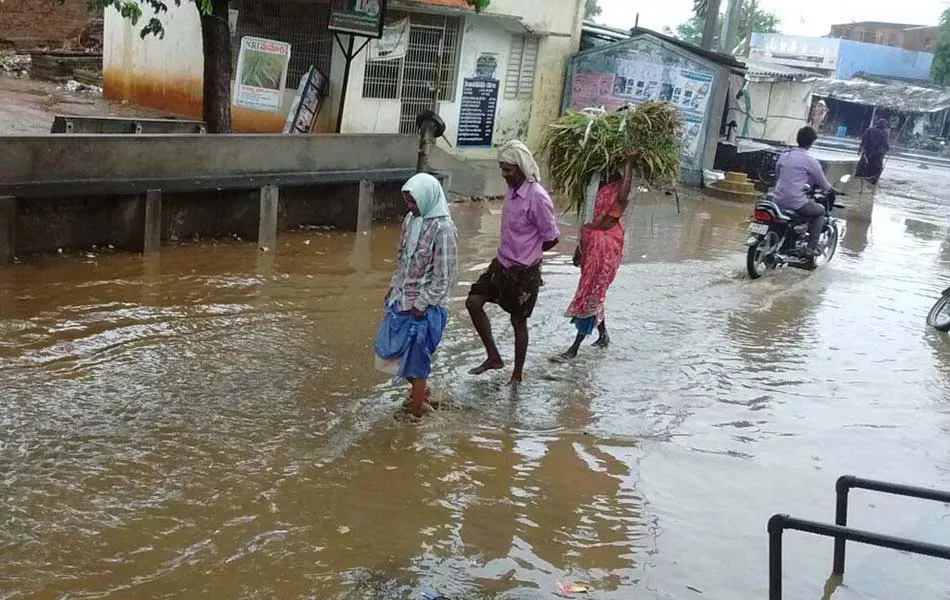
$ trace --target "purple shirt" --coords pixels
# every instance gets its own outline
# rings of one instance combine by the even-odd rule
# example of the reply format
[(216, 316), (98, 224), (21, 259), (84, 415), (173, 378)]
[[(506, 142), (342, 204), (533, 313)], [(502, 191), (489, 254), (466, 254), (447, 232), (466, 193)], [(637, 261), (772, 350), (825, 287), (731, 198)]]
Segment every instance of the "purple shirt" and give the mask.
[(557, 224), (553, 203), (545, 189), (538, 183), (525, 181), (516, 191), (508, 187), (503, 208), (500, 242), (497, 255), (498, 260), (502, 267), (507, 268), (515, 266), (529, 267), (538, 264), (542, 258), (542, 243), (557, 240), (560, 234)]
[(777, 162), (778, 181), (774, 191), (773, 200), (782, 209), (797, 210), (809, 202), (804, 190), (806, 186), (817, 187), (825, 191), (832, 187), (825, 177), (819, 162), (804, 149), (796, 148), (780, 156)]

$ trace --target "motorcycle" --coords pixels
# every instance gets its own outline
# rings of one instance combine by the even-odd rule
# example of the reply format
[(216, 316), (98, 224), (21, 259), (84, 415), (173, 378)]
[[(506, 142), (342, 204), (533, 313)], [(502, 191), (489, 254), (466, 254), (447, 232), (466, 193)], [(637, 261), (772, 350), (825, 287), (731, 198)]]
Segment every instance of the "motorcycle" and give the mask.
[[(845, 207), (836, 203), (836, 198), (845, 194), (833, 189), (826, 191), (815, 189), (806, 189), (806, 196), (825, 207), (826, 213), (817, 247), (819, 254), (815, 257), (807, 255), (808, 231), (808, 220), (791, 211), (782, 209), (768, 197), (756, 203), (751, 221), (747, 230), (747, 269), (751, 279), (758, 279), (767, 271), (783, 266), (812, 270), (830, 261), (836, 252), (840, 236), (838, 221), (832, 217), (833, 210)], [(839, 182), (846, 183), (852, 178), (846, 174)]]
[(927, 317), (927, 324), (939, 331), (944, 332), (950, 332), (950, 287), (943, 291), (941, 296), (935, 303), (930, 310)]

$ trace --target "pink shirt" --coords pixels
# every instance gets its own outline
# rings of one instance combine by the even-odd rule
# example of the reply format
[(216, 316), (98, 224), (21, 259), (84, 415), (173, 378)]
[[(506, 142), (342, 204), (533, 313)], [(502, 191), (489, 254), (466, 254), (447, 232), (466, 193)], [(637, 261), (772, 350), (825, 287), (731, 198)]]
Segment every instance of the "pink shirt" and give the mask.
[(538, 183), (525, 181), (516, 191), (508, 187), (503, 207), (501, 237), (497, 255), (498, 260), (502, 267), (507, 268), (518, 266), (531, 268), (542, 260), (542, 244), (559, 238), (560, 234), (552, 200), (544, 188)]

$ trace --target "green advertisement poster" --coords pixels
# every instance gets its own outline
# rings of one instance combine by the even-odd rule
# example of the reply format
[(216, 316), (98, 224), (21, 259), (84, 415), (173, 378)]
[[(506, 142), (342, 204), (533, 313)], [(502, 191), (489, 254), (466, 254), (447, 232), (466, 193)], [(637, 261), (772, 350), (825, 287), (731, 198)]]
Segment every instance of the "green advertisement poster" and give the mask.
[(386, 0), (332, 0), (329, 28), (332, 31), (373, 38), (380, 38), (382, 34), (386, 4)]

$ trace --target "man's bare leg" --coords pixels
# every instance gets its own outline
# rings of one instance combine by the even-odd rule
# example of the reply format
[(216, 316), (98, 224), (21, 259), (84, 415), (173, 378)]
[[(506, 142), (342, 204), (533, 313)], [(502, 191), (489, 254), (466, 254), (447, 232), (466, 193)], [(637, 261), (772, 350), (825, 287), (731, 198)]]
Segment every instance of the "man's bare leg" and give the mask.
[(498, 350), (492, 334), (491, 323), (484, 309), (486, 301), (484, 297), (471, 293), (466, 300), (466, 306), (474, 326), (486, 350), (487, 358), (483, 363), (469, 372), (473, 375), (480, 375), (491, 370), (498, 370), (504, 368), (504, 363)]
[(510, 384), (518, 383), (523, 381), (523, 372), (529, 340), (528, 331), (528, 323), (526, 317), (516, 317), (512, 316), (511, 322), (514, 329), (515, 345), (515, 361), (514, 370), (511, 377)]

